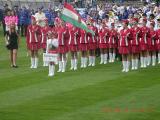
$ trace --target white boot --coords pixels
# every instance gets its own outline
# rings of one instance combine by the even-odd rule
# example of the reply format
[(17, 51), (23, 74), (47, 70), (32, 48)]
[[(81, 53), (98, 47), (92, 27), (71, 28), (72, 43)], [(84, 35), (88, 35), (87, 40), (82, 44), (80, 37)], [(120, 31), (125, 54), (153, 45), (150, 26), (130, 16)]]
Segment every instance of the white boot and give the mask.
[(144, 68), (148, 67), (147, 66), (147, 61), (148, 63), (147, 57), (144, 57)]
[(92, 56), (92, 66), (95, 66), (95, 58), (96, 60), (95, 56)]
[(144, 68), (144, 57), (139, 58), (141, 59), (141, 68)]
[(84, 57), (81, 57), (81, 68), (84, 68)]
[(38, 66), (38, 58), (35, 58), (35, 63), (34, 68), (36, 69)]
[(35, 63), (35, 59), (33, 58), (31, 58), (31, 68), (30, 66), (31, 69), (34, 68)]
[(147, 65), (148, 67), (151, 63), (151, 56), (149, 56), (151, 55), (147, 56)]
[(77, 70), (77, 63), (78, 63), (77, 59), (75, 59), (74, 64), (74, 70)]
[(74, 59), (71, 59), (71, 66), (70, 70), (73, 70), (74, 68), (74, 63), (75, 65), (74, 61), (75, 63)]
[(152, 56), (152, 66), (155, 66), (156, 64), (156, 56)]
[(160, 64), (160, 51), (158, 54), (158, 64)]
[(84, 60), (84, 68), (88, 67), (87, 66), (87, 57), (85, 57)]
[(136, 60), (132, 59), (132, 68), (130, 69), (134, 70), (135, 68), (135, 61)]
[(67, 62), (66, 61), (62, 61), (62, 72), (65, 72), (66, 68), (66, 64)]
[(59, 61), (59, 70), (56, 72), (62, 72), (62, 61)]
[(48, 76), (51, 76), (51, 65), (49, 63), (49, 72)]
[(126, 61), (126, 71), (124, 72), (129, 72), (129, 70), (130, 62), (128, 61)]
[(109, 63), (111, 63), (113, 58), (112, 53), (109, 53)]
[(135, 62), (135, 70), (139, 69), (138, 68), (138, 59), (136, 59)]
[(115, 58), (116, 54), (114, 52), (113, 55), (112, 62), (116, 61), (115, 60)]
[(104, 54), (101, 54), (101, 59), (100, 64), (103, 64), (104, 62)]
[(55, 66), (53, 65), (49, 65), (49, 76), (48, 74), (49, 77), (54, 76)]
[(104, 64), (107, 64), (108, 54), (104, 54)]
[(87, 66), (91, 66), (92, 64), (92, 56), (89, 56), (89, 65)]
[(125, 72), (125, 67), (126, 61), (122, 61), (123, 68), (122, 72)]

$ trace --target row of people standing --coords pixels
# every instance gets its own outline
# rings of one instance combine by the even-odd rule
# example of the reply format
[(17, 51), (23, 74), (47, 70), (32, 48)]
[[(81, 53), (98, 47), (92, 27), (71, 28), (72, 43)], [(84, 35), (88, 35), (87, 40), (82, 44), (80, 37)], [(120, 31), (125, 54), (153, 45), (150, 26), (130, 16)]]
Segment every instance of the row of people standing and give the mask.
[[(150, 27), (146, 27), (147, 19), (143, 18), (142, 19), (134, 18), (130, 21), (131, 27), (129, 27), (129, 21), (123, 19), (121, 29), (114, 22), (110, 22), (111, 28), (107, 27), (108, 23), (104, 20), (102, 20), (100, 29), (94, 26), (94, 20), (90, 18), (87, 22), (88, 28), (94, 31), (94, 35), (83, 30), (75, 27), (68, 23), (64, 22), (58, 18), (56, 18), (55, 23), (55, 28), (49, 28), (47, 19), (45, 19), (45, 23), (46, 23), (45, 27), (40, 27), (37, 22), (34, 16), (32, 16), (32, 25), (28, 26), (27, 39), (27, 46), (31, 53), (31, 68), (38, 68), (38, 50), (42, 48), (45, 53), (46, 47), (46, 42), (48, 38), (48, 32), (52, 32), (53, 36), (58, 39), (58, 49), (57, 51), (59, 55), (59, 68), (58, 72), (65, 72), (66, 68), (67, 58), (67, 53), (70, 52), (71, 54), (71, 70), (77, 70), (78, 58), (78, 52), (82, 53), (81, 54), (81, 68), (85, 68), (88, 66), (95, 66), (95, 49), (100, 48), (101, 58), (100, 64), (107, 64), (107, 62), (114, 62), (116, 54), (122, 54), (122, 62), (123, 68), (122, 72), (128, 72), (130, 67), (130, 63), (132, 63), (132, 70), (137, 70), (139, 66), (139, 59), (142, 68), (146, 68), (152, 61), (152, 65), (155, 66), (157, 58), (156, 57), (156, 53), (160, 51), (159, 33), (159, 29), (155, 31), (154, 28), (155, 24), (154, 21), (150, 21)], [(160, 64), (160, 53), (158, 53), (158, 59)], [(89, 52), (89, 63), (87, 66), (88, 54)], [(47, 66), (48, 63), (44, 63), (44, 66)], [(159, 19), (157, 21), (160, 25)]]
[(43, 7), (40, 7), (36, 10), (31, 9), (24, 6), (22, 6), (22, 8), (17, 7), (19, 6), (14, 6), (11, 10), (7, 4), (5, 4), (3, 9), (0, 11), (2, 15), (0, 16), (3, 18), (0, 18), (0, 22), (2, 22), (3, 26), (4, 34), (4, 36), (6, 32), (9, 31), (8, 25), (10, 21), (11, 22), (14, 21), (15, 17), (16, 19), (15, 23), (17, 28), (16, 28), (18, 33), (22, 35), (20, 36), (26, 36), (27, 28), (29, 24), (30, 26), (31, 22), (31, 16), (33, 15), (44, 14), (45, 17), (48, 18), (49, 22), (49, 24), (52, 28), (54, 24), (54, 19), (56, 18), (57, 14), (57, 12), (53, 10), (50, 8), (49, 8), (45, 10), (44, 11)]

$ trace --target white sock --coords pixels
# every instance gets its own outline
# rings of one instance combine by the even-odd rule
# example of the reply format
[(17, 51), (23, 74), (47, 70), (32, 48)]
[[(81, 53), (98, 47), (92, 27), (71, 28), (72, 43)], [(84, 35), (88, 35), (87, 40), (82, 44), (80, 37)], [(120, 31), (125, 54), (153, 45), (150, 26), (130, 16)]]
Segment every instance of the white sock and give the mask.
[(37, 68), (38, 66), (38, 58), (35, 58), (35, 63), (34, 68)]
[(149, 66), (151, 63), (151, 56), (149, 56), (151, 55), (147, 56), (147, 65)]
[(75, 65), (74, 61), (75, 63), (74, 59), (71, 59), (71, 69), (70, 67), (71, 71), (74, 67), (74, 63)]
[(34, 58), (31, 58), (31, 68), (33, 68), (35, 64), (35, 62)]
[(112, 53), (109, 53), (109, 62), (111, 62), (113, 58)]
[(84, 66), (86, 69), (87, 65), (87, 57), (85, 57), (84, 60)]
[(62, 72), (62, 61), (59, 61), (59, 68), (58, 72)]
[(108, 63), (107, 62), (108, 56), (108, 54), (104, 54), (104, 64)]
[(66, 61), (64, 61), (66, 60), (62, 61), (62, 72), (65, 72), (66, 68)]
[(104, 59), (104, 54), (101, 54), (101, 60), (100, 64), (103, 64), (104, 60), (103, 57)]
[(124, 61), (124, 69), (126, 72), (127, 68), (127, 61)]
[(49, 74), (48, 74), (50, 77), (51, 73), (51, 65), (49, 63)]
[(126, 72), (130, 71), (129, 70), (130, 65), (130, 61), (126, 61)]
[(147, 67), (147, 57), (144, 57), (144, 67)]
[(135, 69), (138, 69), (138, 59), (136, 59), (135, 62)]
[(133, 58), (132, 61), (132, 69), (134, 69), (134, 64), (135, 66), (134, 60)]
[(92, 56), (89, 56), (89, 66), (91, 66), (92, 62)]
[(85, 67), (84, 66), (84, 57), (81, 57), (81, 68)]
[(92, 56), (92, 66), (95, 66), (95, 56)]
[(77, 64), (78, 62), (76, 58), (74, 61), (74, 70), (77, 70)]
[(139, 58), (141, 59), (141, 67), (144, 67), (144, 57)]
[(113, 54), (113, 61), (115, 61), (115, 58), (116, 54), (114, 52)]
[(160, 63), (160, 52), (158, 52), (158, 63)]
[(122, 71), (124, 72), (125, 70), (125, 61), (122, 61), (123, 69)]
[(52, 74), (53, 77), (55, 73), (55, 66), (53, 64), (51, 68)]
[(156, 62), (156, 56), (154, 54), (152, 57), (152, 66), (155, 66)]

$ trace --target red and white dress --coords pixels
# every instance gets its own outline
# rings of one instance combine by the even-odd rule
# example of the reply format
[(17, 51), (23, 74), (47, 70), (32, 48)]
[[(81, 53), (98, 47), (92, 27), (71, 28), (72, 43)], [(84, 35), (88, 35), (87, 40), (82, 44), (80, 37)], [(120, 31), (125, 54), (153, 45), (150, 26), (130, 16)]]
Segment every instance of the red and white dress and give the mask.
[(159, 28), (156, 32), (157, 36), (156, 43), (156, 48), (159, 52), (160, 48), (160, 30)]
[(29, 25), (27, 29), (27, 37), (26, 35), (27, 48), (30, 50), (36, 50), (40, 49), (40, 26), (36, 25)]
[(62, 54), (69, 52), (68, 51), (68, 45), (67, 47), (68, 41), (68, 37), (69, 37), (68, 33), (68, 29), (65, 27), (59, 27), (57, 30), (59, 44), (58, 48), (58, 52)]
[(144, 26), (146, 27), (142, 27), (140, 28), (141, 30), (141, 36), (140, 34), (141, 37), (139, 42), (140, 44), (140, 49), (141, 51), (145, 51), (149, 49), (148, 46), (148, 39), (150, 36), (149, 31), (150, 31), (148, 27)]
[(109, 48), (117, 48), (117, 43), (118, 35), (117, 30), (113, 29), (110, 30), (109, 38), (108, 42)]
[(99, 32), (99, 40), (98, 45), (99, 43), (99, 48), (102, 49), (108, 48), (108, 44), (109, 34), (109, 30), (106, 28), (102, 28)]
[(92, 33), (87, 33), (88, 43), (89, 41), (88, 49), (91, 50), (95, 50), (97, 47), (98, 31), (98, 29), (96, 27), (92, 26), (90, 26), (89, 29), (91, 30), (96, 34), (94, 35), (90, 34)]
[(136, 54), (134, 53), (139, 53), (140, 51), (139, 42), (141, 31), (139, 27), (134, 27), (132, 28), (131, 29), (131, 36), (132, 36), (130, 41), (131, 53)]
[(130, 29), (122, 29), (120, 32), (120, 36), (119, 34), (120, 37), (118, 45), (119, 45), (119, 53), (122, 54), (129, 54), (130, 52), (130, 42), (131, 34)]
[(77, 28), (73, 29), (71, 28), (69, 31), (69, 35), (70, 37), (68, 41), (68, 46), (70, 51), (73, 52), (77, 52), (78, 50), (78, 35), (77, 37), (78, 33), (78, 29)]
[(49, 30), (50, 32), (51, 30), (52, 29), (48, 26), (44, 26), (46, 27), (41, 28), (41, 47), (42, 49), (46, 49), (47, 35)]
[(88, 49), (88, 45), (87, 32), (85, 30), (81, 29), (79, 31), (80, 36), (78, 37), (80, 37), (79, 40), (80, 38), (79, 43), (79, 50), (82, 51), (87, 51)]
[(148, 39), (148, 43), (149, 49), (147, 50), (152, 51), (156, 51), (156, 31), (155, 30), (151, 30), (150, 28), (150, 37)]

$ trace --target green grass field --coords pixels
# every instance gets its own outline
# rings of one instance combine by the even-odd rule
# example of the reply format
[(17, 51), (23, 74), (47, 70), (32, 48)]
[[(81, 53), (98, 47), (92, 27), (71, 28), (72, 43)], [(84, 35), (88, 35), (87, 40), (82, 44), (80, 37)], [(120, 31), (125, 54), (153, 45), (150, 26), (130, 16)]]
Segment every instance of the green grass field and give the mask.
[(19, 68), (17, 69), (10, 68), (10, 65), (8, 57), (9, 53), (4, 46), (4, 42), (3, 38), (2, 31), (0, 31), (0, 98), (0, 120), (160, 120), (160, 64), (155, 67), (150, 67), (146, 69), (141, 69), (137, 71), (133, 71), (128, 73), (121, 73), (121, 64), (120, 62), (112, 64), (102, 65), (97, 64), (97, 66), (93, 68), (81, 69), (75, 72), (69, 71), (65, 73), (56, 73), (56, 75), (53, 79), (48, 77), (48, 68), (42, 67), (42, 58), (39, 68), (36, 70), (30, 70), (30, 58), (26, 56), (25, 40), (22, 39), (18, 55), (18, 62)]

